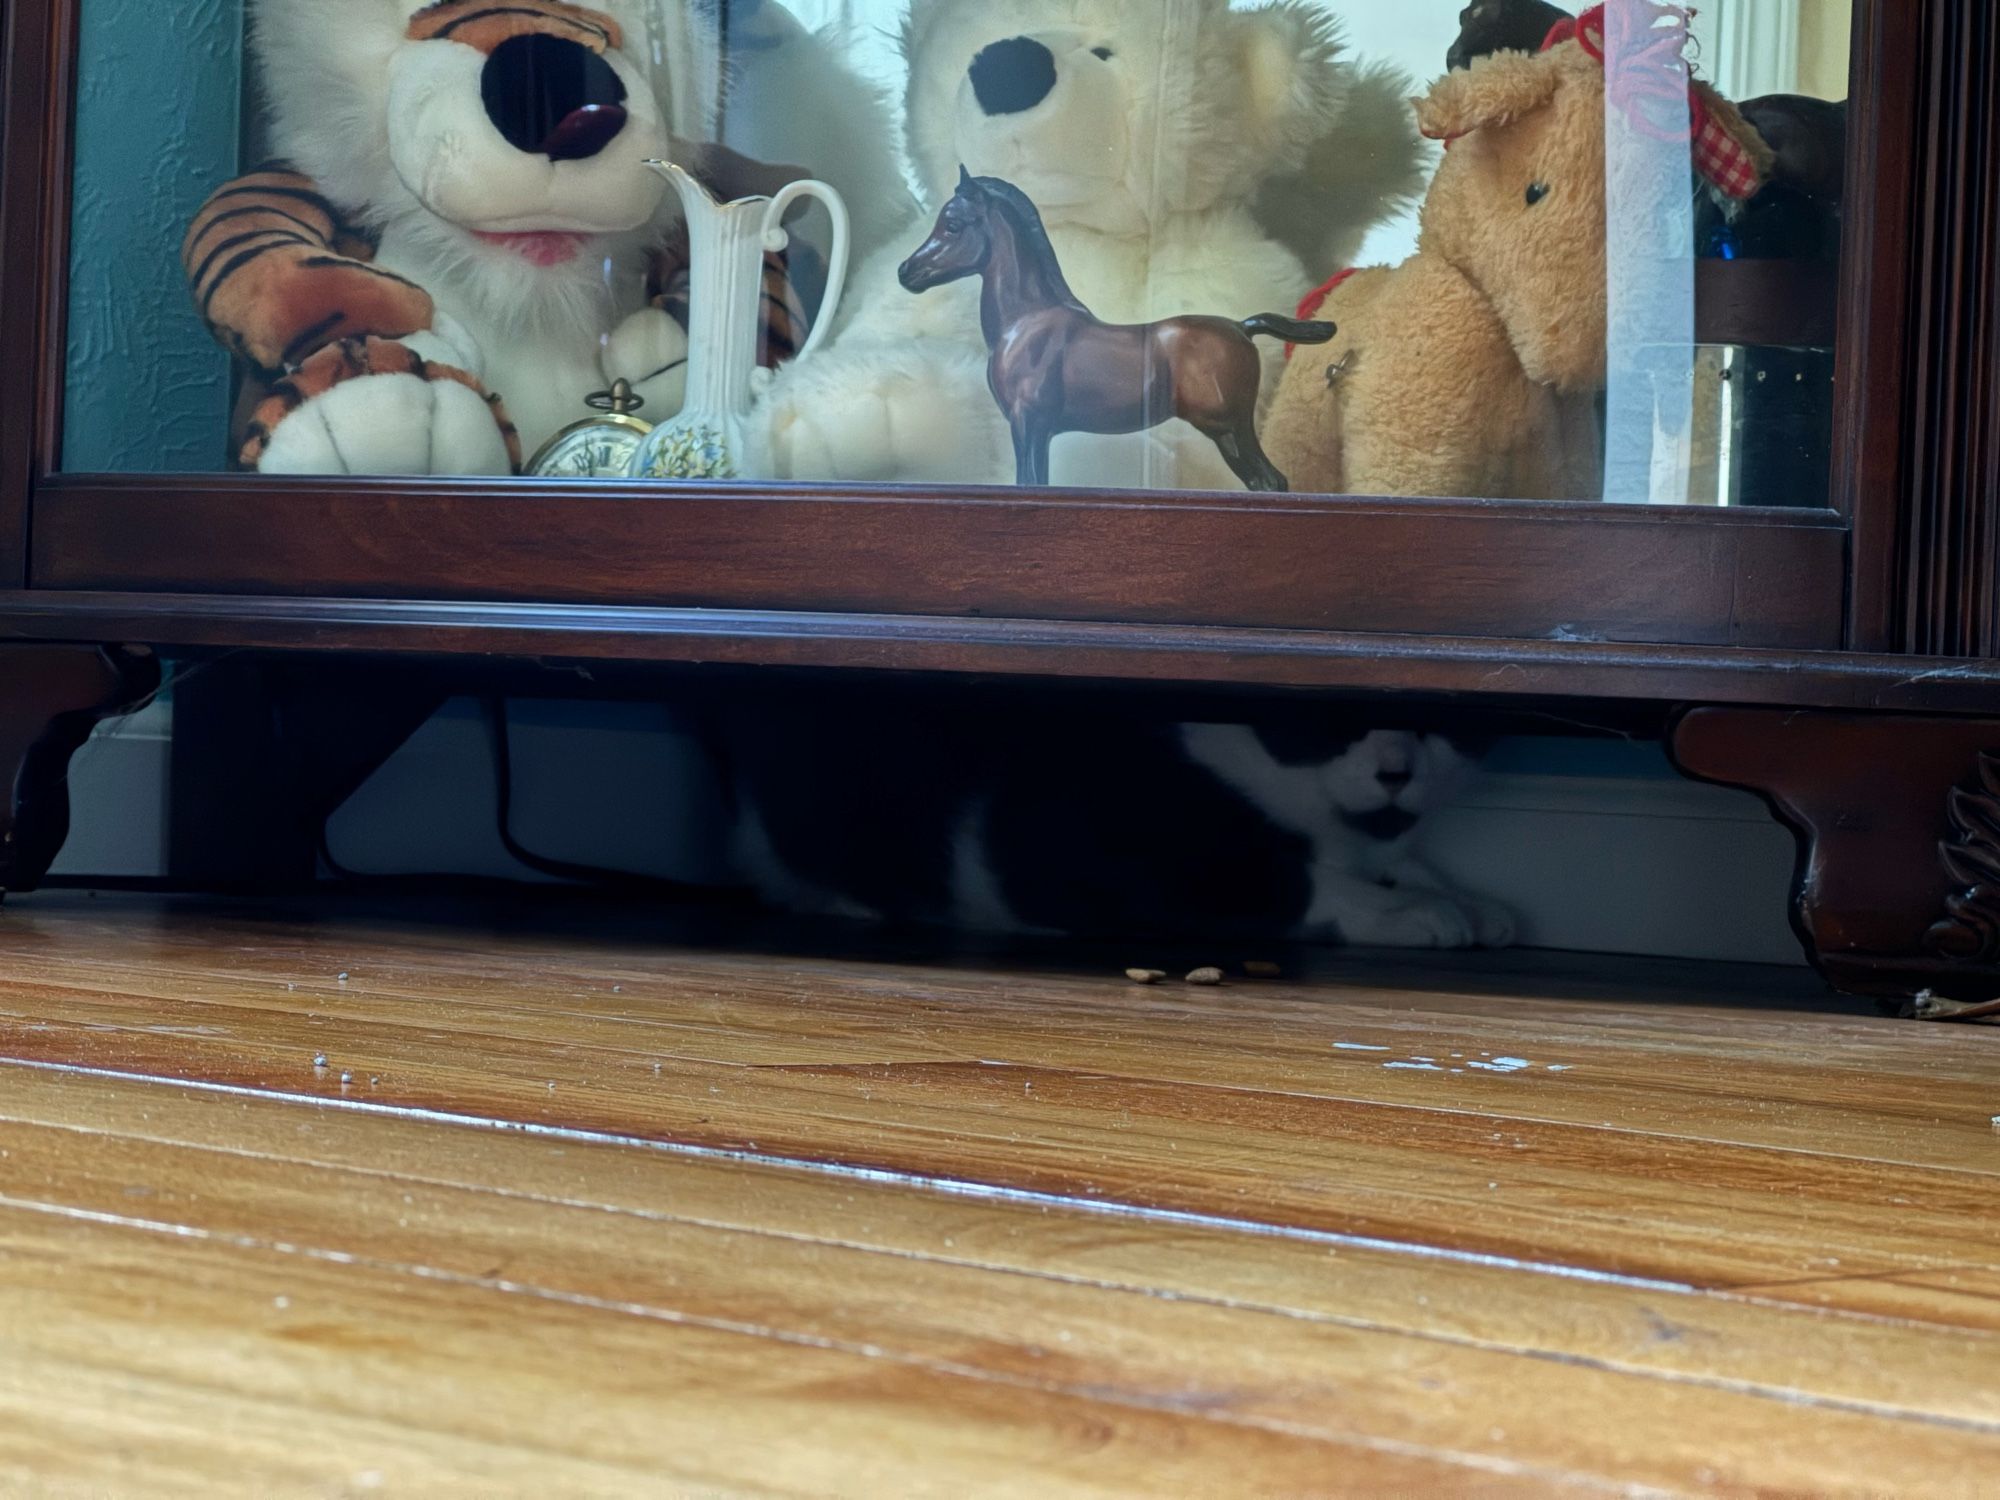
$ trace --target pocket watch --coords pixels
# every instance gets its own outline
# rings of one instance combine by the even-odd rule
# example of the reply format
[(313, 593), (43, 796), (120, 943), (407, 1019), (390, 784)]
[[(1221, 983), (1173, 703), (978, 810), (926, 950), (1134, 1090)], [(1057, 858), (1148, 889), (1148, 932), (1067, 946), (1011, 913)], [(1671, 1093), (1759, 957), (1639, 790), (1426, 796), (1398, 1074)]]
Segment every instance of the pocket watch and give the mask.
[(532, 477), (557, 478), (623, 477), (634, 455), (653, 425), (633, 416), (645, 403), (622, 378), (607, 391), (600, 391), (586, 398), (586, 404), (601, 415), (584, 418), (560, 430), (536, 452), (525, 470)]

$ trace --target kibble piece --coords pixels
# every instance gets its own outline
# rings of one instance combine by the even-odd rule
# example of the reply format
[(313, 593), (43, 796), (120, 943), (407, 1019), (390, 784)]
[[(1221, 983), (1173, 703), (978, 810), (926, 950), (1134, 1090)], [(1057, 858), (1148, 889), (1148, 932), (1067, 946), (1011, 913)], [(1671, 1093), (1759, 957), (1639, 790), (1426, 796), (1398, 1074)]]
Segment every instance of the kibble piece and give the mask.
[(1133, 967), (1125, 971), (1126, 977), (1134, 983), (1148, 985), (1160, 983), (1167, 978), (1165, 971)]
[(1282, 976), (1282, 968), (1279, 964), (1268, 961), (1247, 961), (1243, 966), (1246, 974), (1252, 977), (1273, 978)]
[(1203, 967), (1191, 971), (1187, 976), (1187, 982), (1194, 985), (1213, 986), (1222, 984), (1224, 977), (1222, 970), (1215, 967)]

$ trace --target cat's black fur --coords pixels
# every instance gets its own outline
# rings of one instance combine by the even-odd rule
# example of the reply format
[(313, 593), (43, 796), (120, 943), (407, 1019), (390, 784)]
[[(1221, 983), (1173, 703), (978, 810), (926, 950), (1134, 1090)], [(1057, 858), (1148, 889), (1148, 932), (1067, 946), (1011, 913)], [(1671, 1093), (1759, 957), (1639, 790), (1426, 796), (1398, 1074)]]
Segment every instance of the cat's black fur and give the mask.
[[(1188, 726), (1120, 700), (1100, 704), (892, 696), (885, 701), (818, 685), (724, 712), (722, 745), (737, 802), (739, 870), (773, 902), (795, 908), (911, 921), (1088, 935), (1248, 936), (1443, 946), (1510, 940), (1512, 923), (1494, 906), (1451, 893), (1408, 854), (1408, 837), (1421, 811), (1450, 794), (1462, 763), (1438, 736), (1396, 735), (1322, 711), (1269, 716), (1251, 729)], [(1336, 781), (1340, 790), (1319, 819), (1314, 798)]]

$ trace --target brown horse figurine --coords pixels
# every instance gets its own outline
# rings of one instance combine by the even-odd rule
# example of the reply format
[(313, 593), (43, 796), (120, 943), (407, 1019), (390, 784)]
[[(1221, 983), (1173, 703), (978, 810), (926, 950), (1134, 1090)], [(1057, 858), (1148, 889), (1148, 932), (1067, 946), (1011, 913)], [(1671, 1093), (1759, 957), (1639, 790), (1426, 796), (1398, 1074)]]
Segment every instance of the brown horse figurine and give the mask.
[(900, 267), (900, 283), (914, 294), (976, 275), (983, 277), (982, 326), (991, 354), (988, 383), (1012, 429), (1020, 485), (1048, 485), (1051, 442), (1060, 433), (1124, 434), (1145, 431), (1178, 416), (1213, 441), (1228, 465), (1251, 491), (1287, 491), (1289, 482), (1265, 454), (1254, 427), (1263, 366), (1253, 336), (1317, 345), (1335, 337), (1335, 325), (1263, 314), (1238, 323), (1219, 317), (1187, 316), (1144, 325), (1108, 325), (1092, 315), (1068, 286), (1037, 209), (1024, 192), (999, 178), (974, 178), (962, 168), (958, 193), (945, 205), (930, 239)]

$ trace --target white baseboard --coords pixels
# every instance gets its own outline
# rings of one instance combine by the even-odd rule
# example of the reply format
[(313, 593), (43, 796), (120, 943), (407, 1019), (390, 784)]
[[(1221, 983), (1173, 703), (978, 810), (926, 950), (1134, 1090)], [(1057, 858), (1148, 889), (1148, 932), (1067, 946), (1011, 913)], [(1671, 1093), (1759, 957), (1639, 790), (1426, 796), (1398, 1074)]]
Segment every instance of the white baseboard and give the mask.
[(70, 775), (72, 817), (70, 836), (51, 872), (63, 876), (146, 878), (163, 875), (167, 869), (172, 725), (171, 705), (162, 699), (130, 718), (105, 722), (71, 760)]
[(1788, 905), (1796, 858), (1794, 841), (1755, 796), (1673, 778), (1646, 776), (1574, 776), (1503, 772), (1489, 775), (1455, 805), (1436, 814), (1425, 827), (1426, 854), (1439, 869), (1465, 887), (1507, 902), (1520, 914), (1524, 944), (1554, 949), (1788, 964), (1805, 962), (1789, 924)]
[[(692, 738), (674, 731), (669, 713), (654, 704), (517, 701), (509, 709), (514, 777), (513, 835), (526, 849), (545, 858), (696, 883), (724, 880), (721, 795), (706, 758)], [(476, 703), (456, 699), (431, 720), (333, 817), (327, 842), (344, 868), (371, 874), (456, 873), (510, 879), (537, 878), (509, 855), (498, 837), (492, 750), (488, 728)]]

